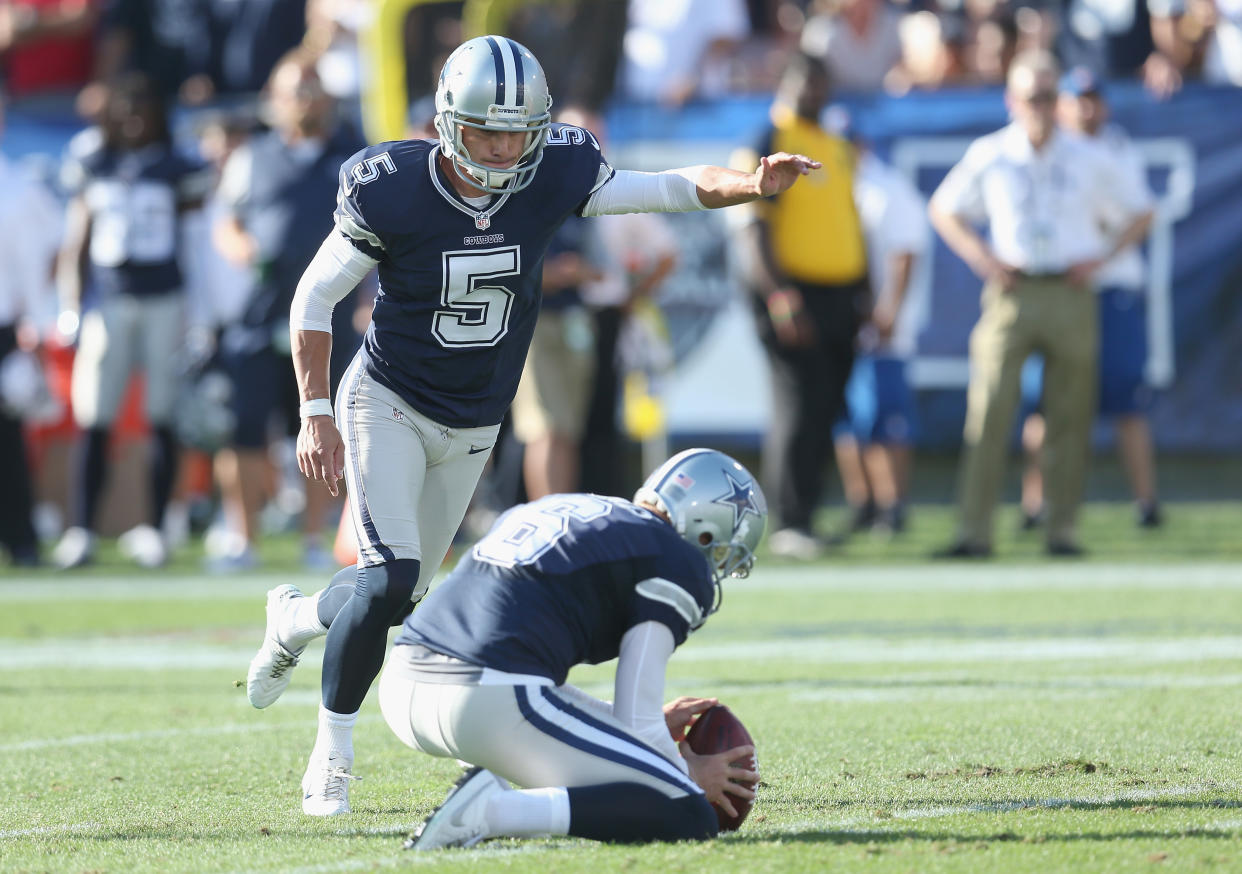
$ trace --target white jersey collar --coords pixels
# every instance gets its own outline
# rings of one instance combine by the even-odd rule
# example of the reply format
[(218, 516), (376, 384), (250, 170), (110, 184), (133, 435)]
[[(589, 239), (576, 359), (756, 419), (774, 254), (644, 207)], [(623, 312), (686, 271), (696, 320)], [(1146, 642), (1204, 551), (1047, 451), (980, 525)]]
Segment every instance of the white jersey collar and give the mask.
[(446, 201), (460, 211), (474, 218), (476, 228), (480, 230), (487, 230), (490, 226), (492, 217), (507, 201), (513, 192), (507, 191), (498, 197), (493, 196), (490, 205), (484, 209), (480, 210), (466, 203), (452, 190), (444, 185), (440, 178), (437, 159), (441, 153), (441, 149), (438, 143), (430, 150), (428, 160), (429, 172), (433, 184)]

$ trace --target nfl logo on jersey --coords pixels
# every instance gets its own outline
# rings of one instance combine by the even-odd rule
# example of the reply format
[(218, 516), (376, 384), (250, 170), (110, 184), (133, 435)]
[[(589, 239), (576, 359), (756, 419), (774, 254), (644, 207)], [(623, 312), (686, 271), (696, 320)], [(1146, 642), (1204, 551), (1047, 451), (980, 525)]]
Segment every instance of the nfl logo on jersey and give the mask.
[(490, 217), (485, 214), (476, 215), (475, 224), (477, 229), (482, 230), (488, 229), (490, 225)]

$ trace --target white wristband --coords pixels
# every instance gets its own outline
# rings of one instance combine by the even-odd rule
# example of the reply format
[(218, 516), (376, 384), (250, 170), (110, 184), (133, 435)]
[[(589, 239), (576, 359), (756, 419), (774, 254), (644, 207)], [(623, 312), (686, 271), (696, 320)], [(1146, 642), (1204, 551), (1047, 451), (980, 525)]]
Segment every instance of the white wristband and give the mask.
[(299, 415), (302, 420), (314, 416), (327, 416), (332, 417), (334, 413), (331, 401), (327, 398), (317, 398), (301, 402), (299, 408)]

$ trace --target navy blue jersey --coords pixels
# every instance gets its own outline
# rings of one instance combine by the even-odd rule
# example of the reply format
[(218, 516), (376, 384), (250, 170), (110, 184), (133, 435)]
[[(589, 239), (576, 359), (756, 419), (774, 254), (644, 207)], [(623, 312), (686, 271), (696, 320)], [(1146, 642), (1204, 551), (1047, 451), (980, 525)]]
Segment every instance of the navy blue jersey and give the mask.
[(542, 259), (554, 232), (612, 173), (593, 137), (578, 127), (553, 125), (540, 167), (529, 187), (494, 197), (479, 209), (458, 197), (439, 163), (440, 151), (436, 141), (414, 140), (384, 143), (363, 150), (342, 166), (336, 216), (338, 229), (361, 251), (379, 260), (380, 290), (363, 346), (367, 373), (403, 397), (411, 406), (439, 423), (452, 427), (474, 427), (498, 424), (514, 396), (539, 309)]
[(182, 279), (178, 263), (180, 227), (179, 211), (202, 200), (213, 180), (204, 167), (177, 154), (169, 144), (155, 143), (134, 151), (113, 150), (96, 140), (69, 158), (61, 177), (72, 192), (83, 197), (90, 214), (89, 260), (91, 268), (91, 291), (103, 297), (115, 294), (149, 295), (164, 294), (181, 288)]
[(418, 644), (476, 665), (512, 673), (544, 676), (561, 685), (574, 664), (597, 664), (617, 657), (623, 635), (634, 626), (652, 619), (668, 626), (679, 646), (712, 609), (715, 588), (705, 556), (682, 539), (668, 522), (627, 501), (588, 494), (554, 495), (511, 509), (406, 620), (396, 644)]

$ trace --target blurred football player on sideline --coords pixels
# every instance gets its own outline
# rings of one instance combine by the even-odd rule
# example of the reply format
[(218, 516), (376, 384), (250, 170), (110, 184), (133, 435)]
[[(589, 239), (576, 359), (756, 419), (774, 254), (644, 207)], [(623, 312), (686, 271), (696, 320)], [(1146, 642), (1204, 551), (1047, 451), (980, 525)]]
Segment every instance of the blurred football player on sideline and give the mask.
[[(335, 226), (299, 283), (292, 310), (293, 356), (302, 404), (298, 456), (303, 473), (335, 492), (340, 476), (348, 483), (360, 557), (356, 578), (307, 598), (287, 585), (269, 592), (267, 633), (248, 675), (248, 698), (258, 708), (277, 699), (308, 640), (327, 632), (318, 735), (303, 782), (303, 810), (312, 816), (346, 813), (353, 760), (352, 730), (361, 704), (383, 661), (388, 628), (407, 617), (440, 566), (492, 448), (503, 413), (513, 398), (539, 307), (542, 256), (555, 229), (568, 217), (639, 211), (681, 211), (730, 206), (782, 192), (819, 164), (803, 156), (780, 153), (762, 158), (751, 174), (706, 165), (653, 173), (613, 171), (589, 131), (549, 121), (551, 101), (541, 66), (529, 51), (506, 37), (490, 36), (471, 39), (450, 54), (440, 76), (436, 98), (438, 139), (387, 142), (365, 149), (343, 166)], [(377, 264), (381, 288), (366, 339), (337, 392), (336, 424), (329, 398), (330, 317), (334, 304)]]
[(69, 326), (81, 318), (71, 389), (73, 414), (83, 436), (74, 472), (72, 522), (53, 551), (55, 564), (70, 569), (93, 562), (98, 511), (111, 465), (108, 443), (133, 370), (141, 368), (144, 378), (145, 415), (152, 431), (148, 521), (124, 534), (118, 546), (144, 567), (160, 567), (168, 557), (161, 530), (175, 475), (177, 449), (172, 420), (178, 385), (177, 356), (185, 338), (185, 293), (180, 258), (184, 216), (202, 204), (213, 180), (206, 168), (181, 156), (174, 147), (159, 83), (140, 73), (127, 73), (110, 84), (100, 126), (75, 140), (61, 177), (71, 193), (57, 275), (62, 307)]
[[(402, 741), (416, 750), (469, 762), (473, 766), (405, 846), (416, 850), (470, 846), (490, 836), (565, 835), (615, 842), (703, 839), (715, 836), (718, 822), (709, 801), (732, 813), (731, 795), (752, 800), (755, 792), (730, 780), (757, 781), (759, 774), (749, 769), (750, 744), (713, 755), (696, 756), (681, 739), (691, 718), (716, 703), (714, 699), (680, 698), (663, 707), (666, 664), (673, 651), (719, 607), (723, 577), (748, 575), (767, 517), (762, 492), (742, 465), (714, 449), (690, 449), (669, 459), (646, 480), (632, 502), (588, 494), (553, 495), (509, 510), (404, 624), (380, 684), (380, 701), (385, 720)], [(596, 699), (564, 682), (574, 664), (597, 664), (617, 657), (613, 703)]]

